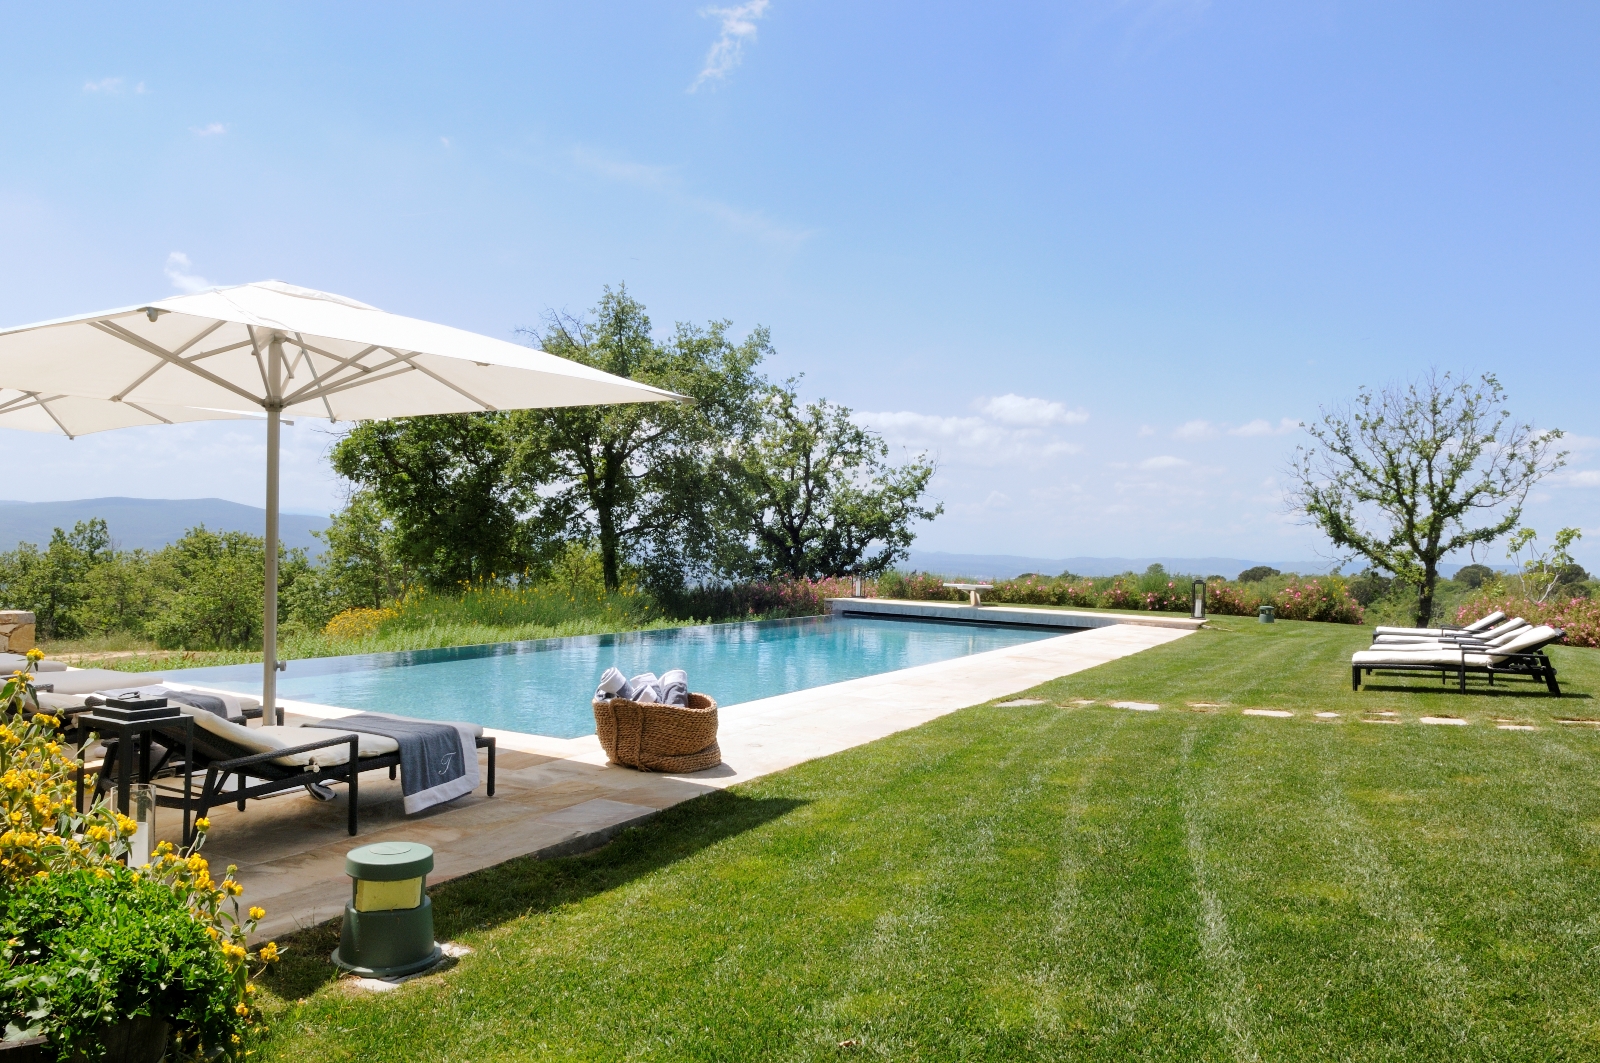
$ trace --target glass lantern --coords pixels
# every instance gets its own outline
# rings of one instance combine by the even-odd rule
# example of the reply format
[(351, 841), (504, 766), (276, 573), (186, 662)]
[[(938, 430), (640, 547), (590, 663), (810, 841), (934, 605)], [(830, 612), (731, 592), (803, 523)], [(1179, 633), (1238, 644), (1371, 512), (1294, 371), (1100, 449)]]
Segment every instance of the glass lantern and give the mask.
[(1192, 609), (1191, 618), (1205, 620), (1205, 607), (1206, 583), (1204, 579), (1197, 578), (1193, 581), (1192, 594)]
[(148, 863), (157, 841), (156, 836), (156, 790), (154, 785), (146, 783), (130, 785), (128, 815), (135, 821), (136, 829), (130, 841), (130, 850), (127, 858), (129, 866), (136, 868)]

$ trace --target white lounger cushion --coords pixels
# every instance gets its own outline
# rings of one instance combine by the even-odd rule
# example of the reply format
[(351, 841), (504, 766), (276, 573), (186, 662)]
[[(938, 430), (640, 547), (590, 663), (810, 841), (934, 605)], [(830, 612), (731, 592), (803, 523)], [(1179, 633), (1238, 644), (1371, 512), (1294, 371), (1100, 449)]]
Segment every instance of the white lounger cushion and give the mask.
[(1508, 640), (1515, 636), (1516, 632), (1529, 626), (1527, 622), (1519, 617), (1505, 622), (1489, 630), (1473, 635), (1458, 633), (1452, 637), (1428, 638), (1417, 636), (1400, 636), (1388, 635), (1376, 637), (1373, 646), (1386, 647), (1449, 645), (1464, 638), (1494, 644)]
[(1380, 667), (1386, 664), (1418, 665), (1423, 664), (1486, 666), (1504, 661), (1508, 655), (1525, 651), (1549, 641), (1556, 633), (1555, 629), (1544, 625), (1519, 632), (1513, 639), (1489, 653), (1468, 651), (1464, 654), (1459, 648), (1434, 647), (1420, 650), (1407, 650), (1391, 648), (1360, 651), (1352, 656), (1352, 665), (1368, 667)]
[[(332, 729), (282, 726), (246, 727), (226, 720), (212, 713), (183, 706), (181, 711), (195, 719), (196, 726), (253, 754), (296, 747), (351, 733)], [(348, 761), (348, 745), (341, 744), (276, 758), (272, 762), (285, 767), (328, 766), (342, 765)], [(398, 744), (392, 739), (383, 736), (362, 734), (357, 747), (362, 757), (398, 752)]]
[(1393, 635), (1431, 637), (1438, 637), (1442, 635), (1481, 632), (1493, 626), (1505, 618), (1503, 611), (1496, 611), (1461, 629), (1385, 627), (1381, 626), (1374, 629), (1376, 635)]
[(159, 684), (162, 678), (141, 673), (136, 674), (102, 669), (74, 669), (55, 671), (36, 676), (36, 685), (52, 684), (54, 693), (66, 695), (86, 695), (107, 690), (127, 689), (133, 686)]

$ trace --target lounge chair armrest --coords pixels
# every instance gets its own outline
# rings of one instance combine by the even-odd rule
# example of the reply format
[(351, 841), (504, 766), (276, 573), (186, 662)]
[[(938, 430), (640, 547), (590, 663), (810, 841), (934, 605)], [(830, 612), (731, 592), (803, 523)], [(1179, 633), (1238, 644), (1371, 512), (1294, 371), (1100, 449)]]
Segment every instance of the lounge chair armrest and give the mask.
[(317, 742), (275, 750), (215, 763), (213, 767), (225, 771), (230, 771), (256, 764), (273, 761), (283, 757), (338, 745), (352, 745), (354, 753), (358, 747), (359, 737), (353, 733)]

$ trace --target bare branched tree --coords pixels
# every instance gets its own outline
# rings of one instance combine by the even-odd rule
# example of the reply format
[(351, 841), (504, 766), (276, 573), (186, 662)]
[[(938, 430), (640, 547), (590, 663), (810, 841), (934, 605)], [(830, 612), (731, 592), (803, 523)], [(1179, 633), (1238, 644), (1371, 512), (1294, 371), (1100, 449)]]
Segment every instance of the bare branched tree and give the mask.
[(1560, 430), (1540, 430), (1511, 418), (1500, 382), (1488, 373), (1475, 382), (1431, 372), (1419, 382), (1389, 386), (1377, 395), (1363, 387), (1353, 404), (1324, 412), (1318, 424), (1302, 424), (1317, 444), (1296, 450), (1292, 471), (1297, 483), (1291, 499), (1308, 523), (1320, 529), (1349, 560), (1359, 557), (1416, 588), (1415, 622), (1420, 628), (1430, 623), (1439, 562), (1448, 555), (1489, 543), (1518, 527), (1526, 494), (1541, 478), (1565, 464), (1566, 452), (1551, 453)]

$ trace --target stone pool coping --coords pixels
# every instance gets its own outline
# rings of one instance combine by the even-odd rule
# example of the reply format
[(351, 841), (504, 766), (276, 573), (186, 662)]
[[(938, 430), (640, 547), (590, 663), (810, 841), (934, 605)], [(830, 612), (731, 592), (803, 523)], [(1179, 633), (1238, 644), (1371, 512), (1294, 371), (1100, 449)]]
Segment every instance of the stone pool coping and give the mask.
[[(246, 891), (242, 901), (268, 910), (257, 937), (265, 939), (338, 917), (351, 890), (343, 869), (344, 854), (355, 846), (396, 839), (420, 842), (435, 848), (434, 884), (521, 856), (554, 857), (596, 848), (622, 830), (684, 800), (894, 734), (962, 708), (1006, 697), (1048, 681), (1181, 638), (1190, 630), (1153, 625), (1112, 625), (721, 708), (719, 738), (725, 763), (706, 771), (680, 776), (648, 774), (608, 764), (595, 736), (566, 740), (493, 729), (500, 753), (497, 796), (477, 792), (416, 816), (403, 816), (399, 784), (374, 771), (361, 779), (361, 834), (351, 839), (344, 831), (343, 787), (334, 802), (320, 803), (301, 792), (252, 803), (244, 814), (230, 805), (214, 810), (206, 854), (216, 869), (235, 863)], [(291, 722), (334, 720), (355, 710), (284, 700)], [(164, 810), (158, 833), (176, 841), (178, 815)]]

